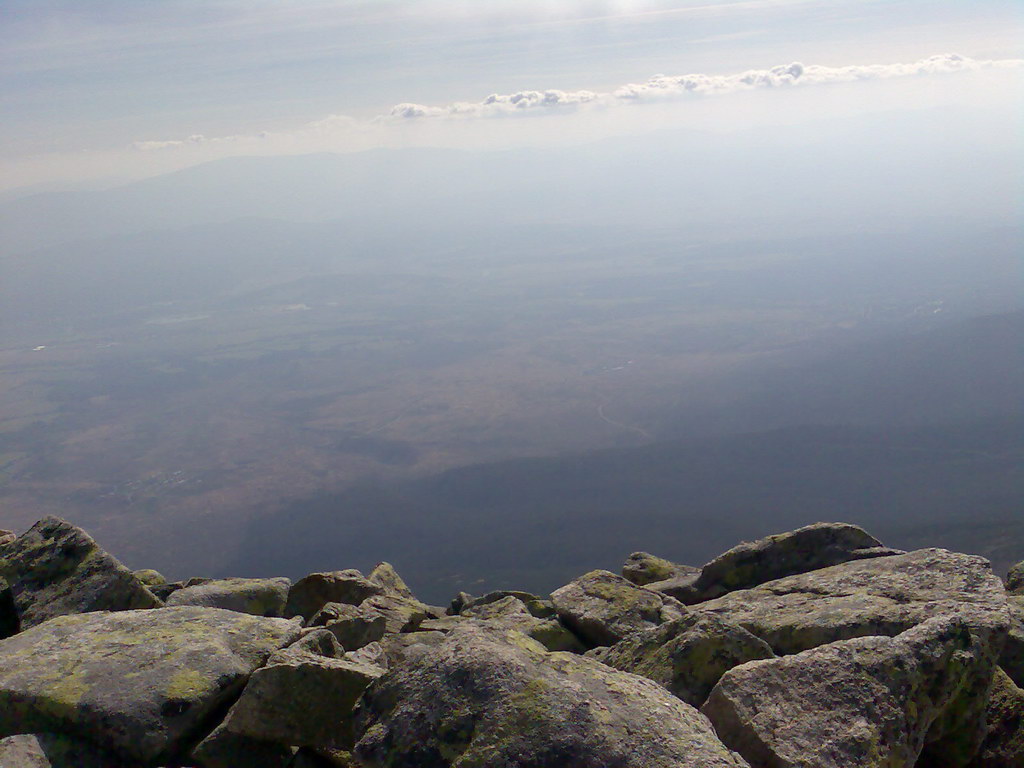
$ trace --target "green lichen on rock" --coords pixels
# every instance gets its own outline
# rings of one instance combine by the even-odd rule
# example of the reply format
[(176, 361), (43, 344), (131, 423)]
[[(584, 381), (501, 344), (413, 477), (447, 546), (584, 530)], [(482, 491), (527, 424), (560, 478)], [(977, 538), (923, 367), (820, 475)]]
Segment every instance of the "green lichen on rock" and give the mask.
[(772, 658), (774, 654), (765, 642), (739, 627), (715, 617), (690, 614), (661, 626), (631, 635), (617, 644), (596, 654), (596, 658), (606, 665), (646, 677), (660, 684), (687, 703), (699, 707), (723, 674), (734, 667), (752, 660)]
[(285, 612), (285, 607), (291, 582), (285, 577), (260, 579), (234, 578), (212, 580), (194, 586), (190, 586), (174, 591), (167, 599), (167, 606), (180, 606), (187, 605), (220, 608), (258, 616), (273, 617), (282, 617)]
[(21, 629), (26, 629), (56, 616), (102, 610), (117, 611), (160, 607), (163, 603), (151, 593), (135, 575), (107, 553), (84, 531), (58, 518), (48, 517), (41, 520), (24, 534), (0, 549), (0, 576), (9, 586)]
[(584, 641), (593, 646), (612, 645), (633, 632), (650, 628), (682, 615), (686, 610), (670, 598), (655, 592), (639, 587), (620, 576), (601, 570), (594, 570), (552, 593), (552, 599), (560, 620)]
[(267, 619), (217, 609), (174, 607), (151, 611), (98, 612), (57, 617), (0, 642), (0, 735), (28, 731), (72, 733), (102, 743), (125, 758), (148, 762), (173, 753), (195, 735), (212, 712), (236, 695), (251, 672), (263, 664), (272, 652), (299, 637), (299, 624), (281, 619)]
[(866, 637), (834, 643), (779, 659), (748, 662), (729, 671), (721, 679), (702, 708), (725, 743), (746, 756), (752, 764), (771, 766), (789, 765), (822, 768), (886, 768), (915, 765), (925, 749), (933, 752), (926, 765), (963, 766), (979, 747), (981, 734), (973, 721), (965, 721), (961, 694), (970, 688), (987, 690), (993, 677), (995, 652), (1000, 642), (1000, 626), (988, 624), (985, 618), (956, 615), (934, 618), (894, 638)]
[(425, 766), (570, 766), (584, 768), (615, 765), (619, 768), (676, 768), (692, 764), (710, 768), (747, 768), (744, 762), (720, 743), (706, 718), (649, 680), (614, 670), (592, 660), (569, 653), (548, 653), (540, 644), (517, 632), (468, 623), (450, 631), (444, 641), (381, 678), (369, 688), (357, 712), (360, 739), (354, 752), (359, 764), (371, 768), (421, 768)]

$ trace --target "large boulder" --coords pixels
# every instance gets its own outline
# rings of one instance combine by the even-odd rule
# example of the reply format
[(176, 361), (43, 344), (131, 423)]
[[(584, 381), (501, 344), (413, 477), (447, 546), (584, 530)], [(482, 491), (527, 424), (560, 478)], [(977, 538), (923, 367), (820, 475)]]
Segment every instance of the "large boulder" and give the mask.
[(22, 536), (0, 547), (0, 578), (9, 585), (21, 629), (26, 629), (56, 616), (95, 611), (118, 611), (161, 607), (161, 603), (134, 574), (106, 552), (84, 531), (56, 517), (47, 517), (38, 522)]
[(714, 614), (741, 626), (769, 643), (777, 654), (794, 653), (834, 641), (869, 635), (893, 636), (934, 616), (956, 612), (966, 605), (1004, 618), (1007, 599), (1000, 580), (992, 574), (988, 561), (977, 556), (954, 553), (939, 549), (926, 549), (901, 555), (850, 562), (770, 582), (748, 590), (737, 591), (690, 608), (700, 615)]
[(387, 590), (380, 584), (369, 580), (357, 570), (350, 569), (340, 571), (316, 573), (310, 574), (291, 585), (285, 609), (285, 617), (300, 616), (308, 622), (327, 603), (338, 603), (358, 605), (370, 596), (386, 594)]
[(359, 764), (371, 768), (439, 768), (445, 766), (501, 766), (505, 768), (552, 766), (638, 768), (675, 768), (689, 766), (741, 768), (747, 764), (721, 744), (707, 719), (650, 680), (611, 669), (595, 661), (569, 653), (548, 653), (542, 646), (519, 633), (471, 624), (451, 631), (439, 645), (424, 651), (382, 677), (368, 689), (357, 711), (358, 732), (362, 734), (354, 752)]
[(207, 608), (174, 607), (157, 610), (88, 613), (58, 617), (0, 642), (0, 736), (29, 732), (57, 732), (81, 736), (120, 756), (149, 764), (175, 755), (208, 726), (208, 719), (237, 696), (251, 673), (264, 664), (269, 655), (299, 637), (299, 623)]
[(41, 734), (23, 734), (0, 739), (0, 768), (137, 768), (137, 764), (125, 762), (96, 747), (88, 742), (60, 734), (45, 733)]
[(673, 599), (637, 586), (624, 578), (607, 571), (594, 570), (553, 592), (551, 597), (560, 620), (585, 642), (592, 646), (606, 646), (615, 644), (633, 632), (651, 628), (682, 615), (686, 610)]
[(319, 611), (310, 622), (310, 626), (324, 626), (332, 632), (343, 647), (348, 651), (355, 651), (370, 643), (380, 640), (387, 631), (387, 619), (382, 613), (346, 604), (330, 603)]
[(232, 578), (213, 580), (205, 583), (176, 590), (168, 596), (166, 602), (168, 606), (195, 606), (219, 608), (253, 615), (269, 617), (283, 617), (291, 583), (289, 579), (281, 577), (264, 579)]
[(894, 638), (866, 637), (837, 642), (787, 657), (748, 663), (726, 672), (701, 710), (711, 719), (721, 739), (754, 765), (769, 768), (885, 768), (917, 765), (919, 757), (929, 766), (965, 766), (976, 752), (984, 734), (984, 705), (995, 667), (999, 630), (955, 616), (934, 618)]
[[(297, 643), (274, 654), (263, 667), (253, 673), (240, 698), (230, 711), (223, 724), (223, 731), (256, 740), (275, 742), (283, 745), (342, 748), (352, 745), (352, 712), (354, 705), (368, 685), (383, 674), (384, 669), (338, 657), (341, 653), (332, 634), (325, 628)], [(336, 646), (331, 650), (323, 644), (323, 639)]]
[(985, 736), (977, 755), (970, 764), (970, 768), (1020, 768), (1024, 763), (1024, 691), (1016, 685), (1003, 670), (997, 669), (986, 709), (985, 728)]
[(654, 583), (673, 579), (681, 576), (698, 575), (701, 569), (691, 566), (677, 564), (646, 552), (633, 552), (627, 559), (621, 571), (622, 576), (639, 587)]
[(388, 633), (413, 632), (422, 622), (428, 618), (428, 607), (413, 598), (408, 598), (393, 594), (383, 594), (369, 597), (359, 605), (359, 609), (363, 616), (371, 620), (376, 617), (383, 617), (385, 621), (385, 631)]
[(704, 616), (690, 614), (655, 628), (633, 634), (615, 645), (597, 652), (594, 658), (611, 667), (643, 676), (653, 680), (687, 703), (698, 708), (702, 704), (723, 674), (735, 666), (754, 660), (772, 658), (774, 654), (766, 643), (743, 629), (712, 615)]
[(715, 598), (735, 590), (746, 589), (787, 576), (808, 572), (850, 561), (903, 553), (898, 550), (886, 549), (879, 541), (857, 526), (844, 523), (817, 523), (793, 531), (770, 536), (753, 542), (742, 543), (707, 563), (696, 578), (675, 589), (671, 589), (662, 584), (651, 585), (655, 589), (669, 593), (687, 605)]

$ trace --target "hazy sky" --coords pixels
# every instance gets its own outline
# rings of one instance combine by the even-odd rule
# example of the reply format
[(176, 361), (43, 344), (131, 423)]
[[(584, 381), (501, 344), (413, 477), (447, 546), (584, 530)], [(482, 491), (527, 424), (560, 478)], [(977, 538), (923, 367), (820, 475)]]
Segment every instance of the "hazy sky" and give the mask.
[[(5, 132), (0, 165), (2, 188), (137, 177), (231, 154), (274, 154), (416, 144), (498, 147), (534, 142), (575, 140), (672, 124), (722, 128), (747, 126), (760, 120), (806, 119), (815, 115), (946, 104), (1004, 107), (1020, 99), (1024, 30), (1020, 0), (733, 0), (693, 2), (662, 0), (335, 0), (5, 0), (0, 6), (0, 76)], [(801, 91), (799, 99), (765, 97), (782, 91)]]

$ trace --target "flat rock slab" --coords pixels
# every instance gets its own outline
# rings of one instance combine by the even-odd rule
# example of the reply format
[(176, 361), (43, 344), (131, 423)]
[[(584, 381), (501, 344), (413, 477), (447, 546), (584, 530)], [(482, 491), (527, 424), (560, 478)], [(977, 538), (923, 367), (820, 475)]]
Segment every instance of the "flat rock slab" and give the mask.
[(937, 615), (954, 613), (966, 606), (999, 615), (999, 621), (1005, 621), (1007, 599), (1001, 582), (991, 571), (988, 561), (981, 557), (950, 552), (942, 549), (925, 549), (901, 555), (849, 562), (804, 574), (779, 579), (751, 589), (734, 592), (690, 608), (696, 614), (717, 616), (739, 625), (769, 643), (777, 654), (794, 653), (838, 640), (871, 635), (893, 636)]
[(84, 531), (56, 517), (47, 517), (38, 522), (22, 536), (0, 547), (0, 579), (8, 583), (22, 631), (56, 616), (94, 611), (114, 611), (160, 607), (164, 604), (129, 570), (105, 551)]
[(291, 583), (286, 577), (260, 579), (234, 578), (212, 580), (205, 583), (176, 590), (167, 597), (167, 606), (195, 606), (219, 608), (258, 616), (273, 617), (283, 617)]
[(994, 636), (978, 632), (958, 617), (936, 618), (895, 637), (866, 637), (838, 642), (779, 659), (751, 662), (726, 672), (701, 710), (711, 719), (721, 739), (754, 765), (769, 768), (884, 768), (916, 765), (928, 741), (934, 741), (942, 762), (930, 758), (925, 764), (933, 766), (965, 765), (981, 743), (982, 710), (976, 711), (973, 723), (962, 698), (965, 692), (977, 697), (982, 705), (994, 671)]
[(690, 604), (714, 598), (735, 590), (751, 588), (766, 582), (835, 565), (849, 561), (903, 553), (898, 550), (887, 549), (876, 539), (859, 527), (845, 523), (817, 523), (788, 532), (769, 536), (753, 542), (745, 542), (729, 550), (705, 565), (687, 592), (673, 595), (686, 604)]
[(264, 663), (271, 653), (297, 639), (301, 631), (297, 622), (253, 616), (211, 608), (179, 607), (156, 610), (90, 613), (58, 617), (0, 642), (0, 736), (29, 732), (58, 732), (79, 735), (121, 756), (149, 764), (175, 753), (204, 728), (217, 708), (235, 698), (252, 672)]
[(576, 768), (682, 768), (745, 768), (747, 764), (720, 742), (706, 718), (650, 680), (614, 670), (593, 660), (568, 653), (549, 653), (539, 644), (518, 632), (468, 625), (453, 629), (438, 646), (427, 648), (381, 678), (368, 689), (357, 711), (358, 731), (363, 734), (354, 751), (358, 764), (370, 768), (414, 768), (454, 766), (499, 766), (503, 768), (565, 766)]

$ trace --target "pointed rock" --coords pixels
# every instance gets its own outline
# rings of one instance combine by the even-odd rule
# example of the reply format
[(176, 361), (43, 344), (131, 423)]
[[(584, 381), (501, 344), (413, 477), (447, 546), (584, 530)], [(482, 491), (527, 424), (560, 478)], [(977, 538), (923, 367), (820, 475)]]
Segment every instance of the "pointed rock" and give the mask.
[(56, 616), (94, 611), (118, 611), (159, 607), (163, 605), (134, 574), (106, 552), (84, 531), (56, 517), (46, 517), (21, 536), (0, 547), (0, 578), (8, 583), (13, 598), (21, 629), (26, 629)]

